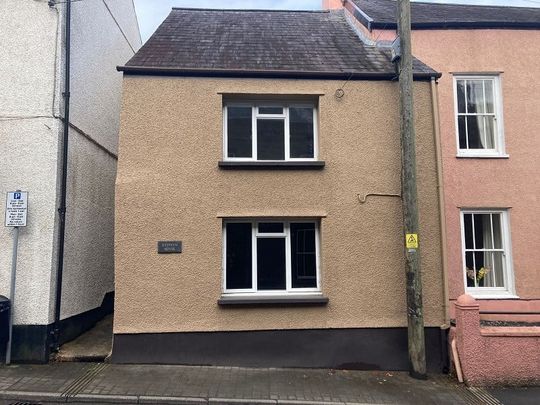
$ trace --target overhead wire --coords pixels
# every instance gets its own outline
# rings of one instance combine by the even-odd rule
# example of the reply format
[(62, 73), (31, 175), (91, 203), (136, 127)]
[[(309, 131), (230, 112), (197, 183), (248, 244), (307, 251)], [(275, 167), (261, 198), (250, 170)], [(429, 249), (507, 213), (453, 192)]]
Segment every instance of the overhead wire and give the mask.
[[(116, 18), (113, 13), (109, 6), (105, 0), (101, 0), (102, 4), (103, 3), (114, 22), (118, 28), (131, 49), (133, 53), (136, 53), (135, 47), (132, 45), (126, 34)], [(59, 4), (64, 4), (68, 2), (69, 1), (58, 1), (52, 0), (49, 4), (53, 6)], [(70, 0), (69, 2), (71, 3), (85, 1), (89, 1), (87, 0)]]
[(11, 116), (7, 115), (9, 116), (0, 116), (0, 121), (6, 121), (27, 120), (34, 119), (47, 118), (58, 118), (53, 115), (41, 115), (21, 116)]

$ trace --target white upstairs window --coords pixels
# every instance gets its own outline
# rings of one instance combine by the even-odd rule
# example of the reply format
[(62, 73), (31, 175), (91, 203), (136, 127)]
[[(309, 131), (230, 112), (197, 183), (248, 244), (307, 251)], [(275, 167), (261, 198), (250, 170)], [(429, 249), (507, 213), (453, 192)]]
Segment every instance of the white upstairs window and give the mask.
[(308, 103), (290, 103), (271, 101), (267, 102), (227, 102), (224, 107), (224, 159), (232, 161), (296, 161), (317, 160), (317, 137), (316, 118), (317, 110), (314, 104)]
[(461, 76), (454, 76), (454, 86), (458, 156), (467, 157), (506, 157), (504, 143), (500, 81), (498, 76)]

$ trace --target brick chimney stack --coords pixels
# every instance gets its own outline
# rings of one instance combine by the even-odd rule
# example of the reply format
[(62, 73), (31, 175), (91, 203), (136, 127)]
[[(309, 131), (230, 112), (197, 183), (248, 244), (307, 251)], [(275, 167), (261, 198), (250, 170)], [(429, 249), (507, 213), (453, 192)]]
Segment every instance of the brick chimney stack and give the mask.
[(339, 9), (343, 7), (343, 1), (341, 0), (322, 0), (322, 9), (324, 10), (335, 9)]

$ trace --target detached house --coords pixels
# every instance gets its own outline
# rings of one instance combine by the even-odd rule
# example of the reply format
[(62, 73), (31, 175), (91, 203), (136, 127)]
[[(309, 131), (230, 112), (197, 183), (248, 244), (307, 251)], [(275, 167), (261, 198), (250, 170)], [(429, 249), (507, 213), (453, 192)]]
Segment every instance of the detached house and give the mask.
[[(116, 199), (116, 283), (113, 362), (404, 369), (408, 368), (404, 258), (400, 188), (400, 147), (398, 85), (389, 52), (365, 43), (343, 10), (317, 12), (174, 9), (149, 40), (121, 70), (124, 78)], [(440, 369), (446, 342), (440, 328), (445, 321), (433, 105), (432, 81), (440, 75), (417, 60), (414, 65), (422, 269), (428, 366), (432, 370)]]
[[(440, 120), (441, 159), (445, 207), (444, 254), (450, 318), (456, 317), (454, 302), (464, 292), (475, 298), (484, 326), (494, 322), (540, 322), (540, 253), (537, 248), (540, 242), (540, 223), (535, 219), (540, 213), (538, 176), (540, 164), (537, 154), (540, 148), (540, 105), (537, 100), (540, 91), (539, 76), (540, 8), (478, 6), (413, 2), (411, 6), (413, 54), (442, 74), (438, 82), (438, 105)], [(486, 350), (465, 360), (465, 375), (471, 380), (491, 382), (540, 378), (540, 330), (506, 332), (509, 342), (500, 337), (496, 341), (503, 346), (490, 346), (489, 342), (478, 343)], [(396, 2), (391, 0), (348, 0), (326, 2), (325, 7), (343, 8), (366, 41), (384, 47), (396, 38)], [(473, 357), (481, 366), (468, 366)], [(493, 352), (499, 353), (501, 357), (494, 359)], [(483, 329), (482, 333), (489, 334), (494, 332)], [(482, 375), (481, 369), (491, 371)]]

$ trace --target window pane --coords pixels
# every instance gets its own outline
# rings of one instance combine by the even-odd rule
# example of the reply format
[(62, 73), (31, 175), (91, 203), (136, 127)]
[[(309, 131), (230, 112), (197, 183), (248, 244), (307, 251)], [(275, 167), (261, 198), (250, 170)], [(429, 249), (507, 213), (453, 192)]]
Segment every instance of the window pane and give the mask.
[(485, 113), (484, 104), (483, 80), (467, 80), (467, 113)]
[(484, 143), (485, 148), (490, 149), (494, 149), (495, 147), (495, 127), (494, 116), (484, 116), (484, 128), (485, 134), (484, 132), (485, 145)]
[(473, 249), (474, 245), (473, 244), (472, 220), (472, 214), (464, 214), (463, 219), (464, 217), (464, 227), (465, 241), (465, 245), (466, 249)]
[(266, 106), (268, 107), (259, 107), (258, 109), (258, 113), (261, 114), (283, 114), (283, 108), (281, 107), (270, 107)]
[(478, 273), (479, 285), (486, 287), (494, 287), (496, 282), (496, 277), (492, 270), (493, 270), (493, 252), (484, 252), (483, 257), (484, 255), (483, 266), (479, 268)]
[(502, 241), (502, 235), (501, 218), (501, 214), (492, 214), (493, 227), (494, 237), (494, 248), (497, 249), (502, 249), (503, 246)]
[(284, 145), (284, 120), (278, 119), (274, 120), (264, 119), (257, 119), (257, 156), (258, 160), (284, 160), (285, 156)]
[(311, 223), (291, 223), (290, 227), (291, 233), (291, 254), (292, 288), (313, 288), (317, 287), (316, 270), (316, 253), (315, 230), (315, 224)]
[(252, 227), (251, 223), (228, 223), (226, 226), (226, 289), (245, 289), (252, 288)]
[(485, 88), (485, 92), (486, 112), (489, 113), (494, 113), (494, 94), (493, 81), (491, 80), (485, 80), (484, 83)]
[(458, 119), (458, 123), (459, 143), (459, 148), (462, 149), (467, 149), (467, 143), (466, 136), (467, 138), (466, 121), (466, 116), (459, 116)]
[(491, 248), (491, 231), (490, 214), (474, 214), (474, 222), (475, 244), (475, 249), (486, 249)]
[(492, 231), (491, 224), (491, 215), (489, 214), (482, 214), (482, 224), (483, 236), (482, 234), (483, 242), (483, 248), (486, 249), (493, 249)]
[(457, 80), (456, 85), (457, 83), (457, 95), (458, 113), (466, 113), (465, 92), (465, 81), (463, 80)]
[(309, 107), (290, 107), (289, 110), (290, 134), (290, 154), (291, 158), (314, 158), (314, 136), (313, 113), (313, 108)]
[(283, 290), (286, 288), (285, 245), (285, 238), (257, 238), (257, 290)]
[(484, 142), (484, 125), (483, 116), (467, 116), (467, 125), (468, 135), (469, 149), (485, 149)]
[(475, 287), (475, 268), (474, 263), (473, 252), (467, 252), (465, 256), (466, 266), (467, 287)]
[(283, 223), (273, 222), (269, 222), (271, 223), (259, 223), (258, 226), (258, 232), (261, 233), (283, 233), (284, 230)]
[(475, 252), (476, 265), (476, 269), (477, 287), (488, 287), (492, 286), (493, 280), (491, 273), (492, 261), (492, 252)]
[(505, 287), (504, 266), (503, 252), (493, 252), (492, 255), (491, 273), (493, 273), (493, 287)]
[(227, 109), (227, 143), (228, 149), (227, 151), (228, 157), (252, 157), (252, 111), (251, 107), (237, 107), (229, 106)]
[(476, 279), (477, 287), (481, 287), (484, 286), (485, 280), (482, 275), (483, 274), (479, 271), (486, 265), (486, 260), (484, 252), (474, 252), (474, 256), (476, 275)]

